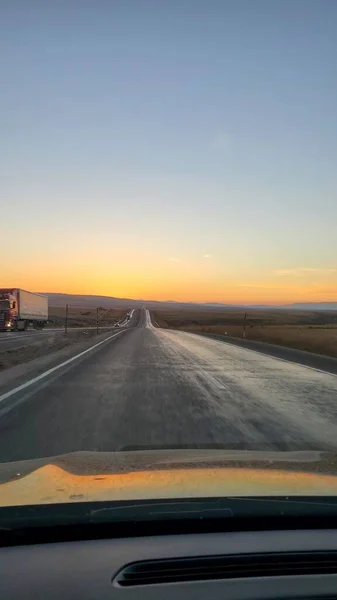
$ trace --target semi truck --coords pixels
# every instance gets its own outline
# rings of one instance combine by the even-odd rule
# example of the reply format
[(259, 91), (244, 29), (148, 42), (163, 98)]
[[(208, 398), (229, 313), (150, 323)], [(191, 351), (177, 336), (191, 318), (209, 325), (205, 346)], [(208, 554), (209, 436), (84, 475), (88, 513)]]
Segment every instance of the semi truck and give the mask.
[(48, 297), (17, 288), (0, 288), (0, 331), (23, 331), (32, 326), (36, 329), (42, 329), (48, 318)]

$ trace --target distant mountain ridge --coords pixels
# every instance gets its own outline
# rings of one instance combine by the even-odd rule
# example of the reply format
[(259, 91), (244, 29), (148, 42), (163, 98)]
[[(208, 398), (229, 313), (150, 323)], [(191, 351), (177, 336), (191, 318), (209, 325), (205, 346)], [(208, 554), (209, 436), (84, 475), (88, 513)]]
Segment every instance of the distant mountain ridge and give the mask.
[(282, 306), (282, 308), (287, 308), (305, 310), (337, 310), (337, 302), (323, 302), (313, 303), (307, 302), (309, 303), (295, 303), (287, 305)]
[(173, 301), (146, 301), (142, 299), (136, 299), (120, 298), (96, 295), (76, 295), (68, 294), (43, 292), (43, 294), (48, 296), (50, 305), (56, 307), (64, 306), (67, 304), (80, 308), (85, 307), (119, 308), (142, 307), (145, 303), (147, 307), (168, 306), (180, 307), (183, 306), (202, 306), (194, 303), (181, 303)]
[(337, 311), (337, 302), (297, 303), (282, 305), (260, 305), (213, 303), (178, 302), (176, 301), (154, 301), (156, 300), (147, 301), (140, 299), (117, 298), (115, 297), (95, 295), (86, 295), (40, 292), (48, 296), (50, 305), (56, 307), (64, 306), (67, 304), (80, 308), (92, 307), (113, 308), (135, 308), (145, 305), (150, 308), (162, 307), (189, 308), (212, 308), (217, 309), (226, 308), (259, 309), (269, 309), (300, 310)]

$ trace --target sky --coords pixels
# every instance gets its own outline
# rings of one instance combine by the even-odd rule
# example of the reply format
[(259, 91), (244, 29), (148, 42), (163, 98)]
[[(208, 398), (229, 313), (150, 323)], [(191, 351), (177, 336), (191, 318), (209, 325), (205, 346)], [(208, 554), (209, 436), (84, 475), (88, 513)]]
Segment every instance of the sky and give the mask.
[(0, 0), (0, 193), (2, 258), (0, 272), (0, 287), (22, 287), (33, 291), (108, 295), (120, 297), (203, 302), (246, 303), (272, 303), (337, 301), (337, 2), (333, 0), (61, 0), (55, 2), (43, 0)]

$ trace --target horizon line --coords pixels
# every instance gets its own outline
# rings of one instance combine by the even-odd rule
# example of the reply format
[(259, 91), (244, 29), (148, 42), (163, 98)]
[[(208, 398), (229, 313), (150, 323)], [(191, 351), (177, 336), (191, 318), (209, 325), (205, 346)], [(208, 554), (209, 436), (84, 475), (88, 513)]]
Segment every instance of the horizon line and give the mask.
[(49, 296), (53, 295), (64, 296), (74, 296), (89, 297), (104, 298), (113, 300), (141, 302), (149, 303), (153, 302), (163, 304), (184, 304), (207, 305), (214, 305), (232, 307), (245, 307), (249, 306), (256, 307), (262, 306), (279, 307), (290, 306), (298, 304), (309, 304), (313, 305), (324, 304), (337, 304), (337, 300), (326, 301), (322, 300), (312, 301), (303, 301), (299, 300), (283, 303), (278, 302), (272, 303), (264, 302), (254, 303), (246, 302), (248, 303), (233, 302), (207, 301), (183, 300), (158, 300), (154, 299), (132, 298), (111, 296), (100, 294), (66, 293), (68, 292), (35, 292), (40, 294)]

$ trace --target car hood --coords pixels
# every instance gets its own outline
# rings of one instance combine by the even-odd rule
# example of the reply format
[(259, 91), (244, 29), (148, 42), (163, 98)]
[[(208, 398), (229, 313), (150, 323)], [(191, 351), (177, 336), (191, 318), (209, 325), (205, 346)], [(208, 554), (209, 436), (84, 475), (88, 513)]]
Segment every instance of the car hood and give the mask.
[(47, 458), (0, 464), (0, 506), (11, 506), (56, 503), (100, 501), (235, 496), (330, 495), (337, 496), (337, 455), (325, 452), (263, 452), (212, 450), (149, 450), (106, 453), (94, 452), (76, 452)]

